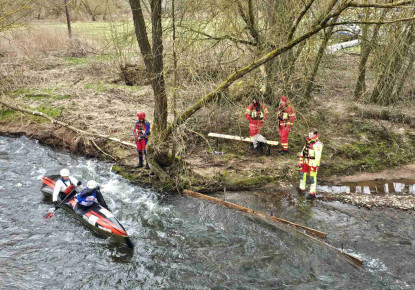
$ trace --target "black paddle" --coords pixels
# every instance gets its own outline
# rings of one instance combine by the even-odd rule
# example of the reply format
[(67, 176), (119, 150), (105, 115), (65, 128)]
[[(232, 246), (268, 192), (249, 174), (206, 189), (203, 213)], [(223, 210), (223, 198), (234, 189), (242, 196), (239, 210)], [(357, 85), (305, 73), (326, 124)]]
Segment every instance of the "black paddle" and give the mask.
[(48, 219), (52, 217), (57, 209), (61, 208), (60, 207), (68, 198), (75, 190), (75, 186), (73, 186), (72, 190), (68, 193), (66, 197), (54, 208), (49, 209), (48, 213), (45, 217), (45, 219)]

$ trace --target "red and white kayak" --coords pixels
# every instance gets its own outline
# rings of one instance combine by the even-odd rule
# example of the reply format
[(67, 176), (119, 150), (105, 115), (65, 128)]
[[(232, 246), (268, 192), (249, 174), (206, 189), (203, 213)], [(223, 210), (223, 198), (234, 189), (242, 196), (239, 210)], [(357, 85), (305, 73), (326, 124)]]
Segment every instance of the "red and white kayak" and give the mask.
[[(60, 206), (74, 215), (78, 219), (100, 236), (105, 237), (109, 237), (118, 242), (132, 248), (134, 247), (129, 237), (124, 228), (111, 212), (103, 207), (99, 204), (95, 203), (91, 206), (85, 209), (77, 205), (76, 193), (71, 197), (70, 197)], [(41, 191), (47, 197), (52, 198), (55, 182), (60, 178), (59, 174), (47, 177), (43, 177)]]

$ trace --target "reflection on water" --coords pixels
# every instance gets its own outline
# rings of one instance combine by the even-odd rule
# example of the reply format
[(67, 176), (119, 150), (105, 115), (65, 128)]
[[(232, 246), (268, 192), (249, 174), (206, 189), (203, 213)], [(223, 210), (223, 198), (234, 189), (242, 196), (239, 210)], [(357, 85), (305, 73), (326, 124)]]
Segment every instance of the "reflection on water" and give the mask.
[(324, 185), (318, 186), (318, 191), (337, 194), (344, 193), (372, 194), (395, 194), (400, 195), (411, 194), (415, 194), (415, 181), (402, 179), (403, 180), (378, 180), (368, 181), (353, 183), (345, 183), (340, 186), (334, 186)]

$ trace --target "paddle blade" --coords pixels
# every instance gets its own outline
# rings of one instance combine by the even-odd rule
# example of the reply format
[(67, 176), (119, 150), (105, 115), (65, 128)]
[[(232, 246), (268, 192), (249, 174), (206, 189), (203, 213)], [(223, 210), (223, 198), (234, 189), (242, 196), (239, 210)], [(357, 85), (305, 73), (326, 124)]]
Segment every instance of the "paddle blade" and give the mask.
[(51, 208), (45, 216), (45, 219), (49, 219), (50, 218), (54, 215), (55, 209), (53, 208)]

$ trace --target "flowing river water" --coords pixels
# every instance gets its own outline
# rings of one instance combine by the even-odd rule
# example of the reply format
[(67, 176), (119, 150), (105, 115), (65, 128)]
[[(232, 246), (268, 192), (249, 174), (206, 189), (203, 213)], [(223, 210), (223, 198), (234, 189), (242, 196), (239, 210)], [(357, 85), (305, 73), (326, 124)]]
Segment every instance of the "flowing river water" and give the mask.
[[(111, 164), (84, 158), (39, 145), (36, 141), (25, 138), (0, 137), (0, 289), (153, 289), (157, 288), (184, 289), (305, 289), (313, 288), (328, 289), (414, 289), (415, 283), (414, 211), (367, 210), (335, 202), (330, 203), (318, 201), (311, 203), (300, 201), (293, 205), (260, 193), (227, 193), (226, 200), (267, 212), (271, 201), (275, 215), (328, 233), (328, 242), (337, 247), (341, 247), (341, 225), (344, 229), (343, 248), (364, 260), (363, 268), (358, 268), (345, 261), (337, 252), (292, 231), (286, 231), (237, 212), (205, 201), (178, 195), (163, 195), (130, 183), (111, 171)], [(57, 174), (62, 167), (69, 167), (72, 174), (84, 183), (91, 178), (98, 181), (108, 205), (127, 231), (135, 245), (134, 251), (130, 251), (95, 235), (66, 211), (60, 210), (49, 220), (42, 217), (52, 205), (43, 199), (40, 190), (42, 175)]]

